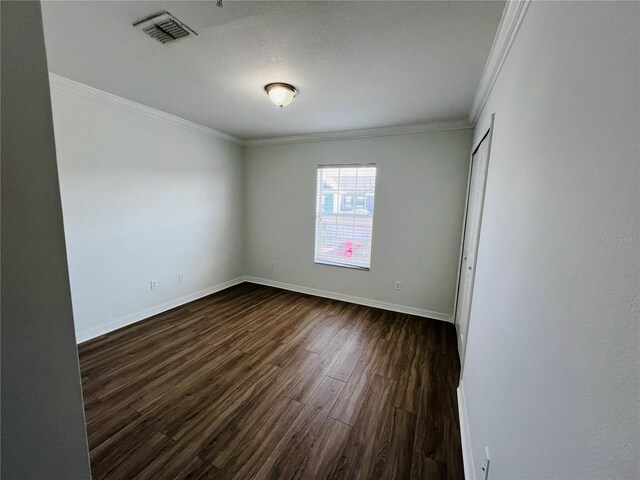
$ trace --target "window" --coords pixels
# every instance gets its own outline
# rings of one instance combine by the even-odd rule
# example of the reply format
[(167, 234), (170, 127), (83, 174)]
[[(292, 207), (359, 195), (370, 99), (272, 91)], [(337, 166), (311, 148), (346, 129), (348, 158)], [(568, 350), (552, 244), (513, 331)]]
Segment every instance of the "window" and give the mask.
[(376, 172), (376, 165), (345, 165), (343, 166), (319, 166), (317, 172), (315, 262), (325, 264), (364, 269), (370, 268)]

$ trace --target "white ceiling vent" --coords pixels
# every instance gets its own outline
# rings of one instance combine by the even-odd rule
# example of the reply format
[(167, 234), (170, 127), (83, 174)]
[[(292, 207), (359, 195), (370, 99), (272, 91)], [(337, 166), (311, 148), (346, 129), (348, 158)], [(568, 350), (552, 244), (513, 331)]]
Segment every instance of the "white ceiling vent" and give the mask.
[(154, 15), (144, 20), (137, 22), (133, 26), (142, 30), (150, 36), (163, 44), (167, 44), (175, 42), (198, 34), (183, 23), (167, 12), (163, 12)]

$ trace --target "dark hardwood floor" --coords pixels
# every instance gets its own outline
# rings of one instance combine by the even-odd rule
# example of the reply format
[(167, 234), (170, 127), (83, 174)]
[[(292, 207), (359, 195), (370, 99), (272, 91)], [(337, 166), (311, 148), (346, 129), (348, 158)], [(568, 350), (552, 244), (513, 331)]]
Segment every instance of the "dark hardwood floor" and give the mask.
[(80, 345), (79, 349), (93, 479), (165, 478), (266, 479), (463, 479), (456, 392), (459, 370), (454, 327), (447, 323), (244, 283)]

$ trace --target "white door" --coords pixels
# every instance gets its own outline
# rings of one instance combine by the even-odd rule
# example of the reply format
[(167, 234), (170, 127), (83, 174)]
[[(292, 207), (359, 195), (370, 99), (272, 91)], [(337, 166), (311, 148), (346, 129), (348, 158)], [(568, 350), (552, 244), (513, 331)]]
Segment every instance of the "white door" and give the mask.
[(471, 306), (478, 245), (481, 224), (489, 155), (490, 132), (483, 139), (472, 156), (471, 171), (469, 186), (467, 210), (466, 216), (458, 292), (456, 312), (456, 322), (458, 335), (459, 355), (463, 364), (464, 358)]

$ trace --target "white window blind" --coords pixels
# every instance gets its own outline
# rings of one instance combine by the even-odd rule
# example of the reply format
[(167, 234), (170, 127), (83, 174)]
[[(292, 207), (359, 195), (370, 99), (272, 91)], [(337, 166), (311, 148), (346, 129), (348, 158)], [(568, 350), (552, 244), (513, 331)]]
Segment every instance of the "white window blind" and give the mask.
[(315, 243), (315, 262), (325, 264), (364, 269), (370, 269), (376, 174), (376, 165), (359, 165), (319, 166), (317, 172), (316, 230)]

